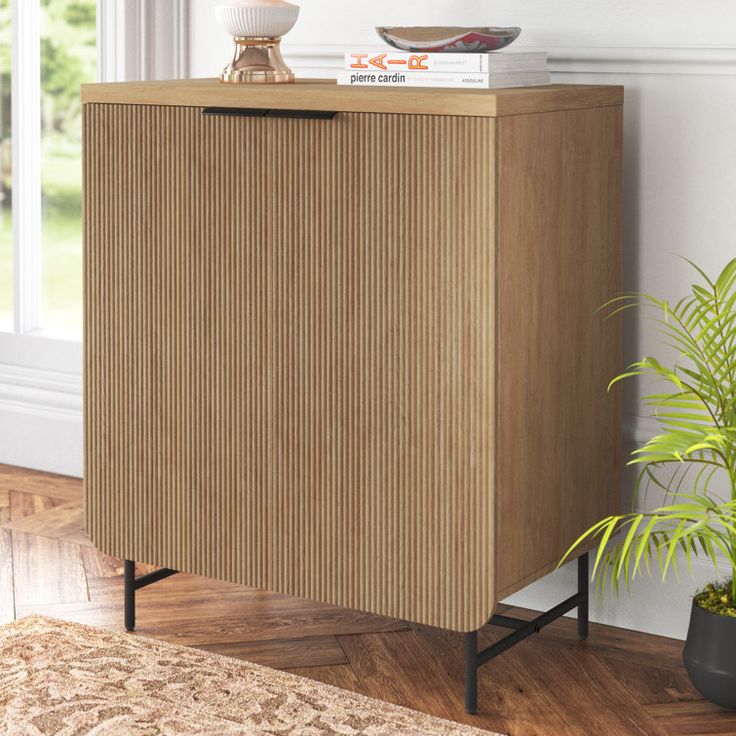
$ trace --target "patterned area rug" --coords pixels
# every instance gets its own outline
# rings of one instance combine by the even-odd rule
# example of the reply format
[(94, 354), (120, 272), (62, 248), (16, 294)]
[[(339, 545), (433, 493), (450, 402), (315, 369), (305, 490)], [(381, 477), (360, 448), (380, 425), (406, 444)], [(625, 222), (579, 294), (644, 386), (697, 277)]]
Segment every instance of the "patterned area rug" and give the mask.
[(0, 628), (0, 733), (15, 736), (75, 736), (86, 734), (113, 736), (270, 734), (395, 736), (488, 736), (489, 732), (442, 720), (283, 672), (205, 652), (154, 640), (33, 616)]

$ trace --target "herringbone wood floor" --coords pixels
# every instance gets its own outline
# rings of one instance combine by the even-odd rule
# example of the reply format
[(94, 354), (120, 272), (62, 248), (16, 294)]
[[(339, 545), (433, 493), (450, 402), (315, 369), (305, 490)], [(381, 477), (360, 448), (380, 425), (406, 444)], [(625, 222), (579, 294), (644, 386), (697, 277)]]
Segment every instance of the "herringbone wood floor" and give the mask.
[[(558, 621), (481, 669), (478, 716), (467, 716), (463, 710), (461, 635), (186, 575), (176, 575), (138, 593), (138, 634), (197, 647), (283, 669), (435, 715), (518, 736), (596, 736), (736, 734), (736, 715), (704, 702), (693, 689), (681, 664), (681, 642), (593, 624), (588, 642), (578, 643), (573, 620)], [(33, 613), (122, 630), (122, 563), (93, 549), (82, 528), (81, 481), (0, 465), (0, 624)], [(484, 645), (507, 632), (487, 626), (480, 637)], [(512, 611), (515, 615), (529, 616), (532, 612)]]

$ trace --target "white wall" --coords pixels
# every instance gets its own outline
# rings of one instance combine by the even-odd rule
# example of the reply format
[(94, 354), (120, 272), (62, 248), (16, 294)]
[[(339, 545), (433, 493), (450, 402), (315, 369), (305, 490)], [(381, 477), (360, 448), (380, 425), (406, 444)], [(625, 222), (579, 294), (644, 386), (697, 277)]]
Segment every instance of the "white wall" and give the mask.
[[(398, 24), (417, 25), (465, 25), (472, 24), (515, 25), (523, 28), (521, 42), (526, 45), (541, 45), (547, 47), (602, 47), (733, 46), (736, 39), (735, 8), (730, 0), (637, 0), (499, 0), (430, 0), (403, 2), (392, 0), (374, 0), (367, 2), (344, 0), (295, 0), (301, 7), (299, 22), (287, 38), (290, 45), (355, 44), (375, 43), (374, 26)], [(194, 76), (213, 76), (220, 63), (219, 43), (228, 42), (215, 24), (212, 10), (219, 0), (192, 0), (193, 68)]]
[[(520, 25), (524, 31), (517, 45), (548, 49), (555, 81), (625, 85), (625, 287), (675, 298), (687, 288), (693, 274), (675, 254), (688, 256), (713, 273), (736, 254), (736, 5), (730, 0), (706, 0), (695, 4), (681, 0), (531, 0), (523, 3), (506, 0), (432, 0), (404, 3), (375, 0), (370, 3), (339, 0), (303, 0), (299, 22), (283, 43), (287, 59), (302, 76), (332, 76), (345, 49), (381, 44), (372, 28), (378, 24), (477, 24)], [(691, 592), (714, 575), (706, 563), (696, 566), (696, 579), (671, 580), (663, 587), (655, 580), (634, 583), (630, 597), (624, 592), (618, 605), (609, 599), (594, 609), (594, 618), (621, 626), (683, 638), (686, 632)], [(191, 61), (193, 76), (214, 76), (229, 58), (230, 40), (215, 24), (211, 0), (193, 0)], [(513, 596), (511, 602), (536, 608), (549, 607), (568, 595), (575, 583), (574, 570), (568, 567)], [(633, 359), (659, 349), (656, 332), (644, 317), (630, 317), (626, 324), (626, 358)], [(638, 417), (638, 398), (632, 386), (626, 392), (624, 432), (629, 450), (652, 433), (652, 422)], [(625, 484), (625, 497), (631, 486), (631, 477)]]

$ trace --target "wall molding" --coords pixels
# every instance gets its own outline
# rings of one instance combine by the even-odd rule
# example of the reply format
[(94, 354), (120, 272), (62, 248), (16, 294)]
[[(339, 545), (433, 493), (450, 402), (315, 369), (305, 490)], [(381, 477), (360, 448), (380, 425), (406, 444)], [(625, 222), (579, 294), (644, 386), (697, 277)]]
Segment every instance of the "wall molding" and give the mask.
[[(550, 71), (561, 73), (587, 73), (706, 75), (736, 75), (736, 47), (548, 47)], [(284, 52), (290, 64), (302, 70), (328, 70), (342, 68), (344, 53), (358, 47), (377, 51), (386, 48), (377, 44), (354, 44), (350, 45), (324, 44), (284, 44)]]
[(562, 47), (550, 49), (550, 64), (554, 72), (578, 72), (652, 74), (731, 75), (736, 74), (736, 47), (607, 47), (575, 48)]
[(0, 363), (0, 412), (7, 410), (51, 417), (61, 417), (82, 422), (82, 375)]

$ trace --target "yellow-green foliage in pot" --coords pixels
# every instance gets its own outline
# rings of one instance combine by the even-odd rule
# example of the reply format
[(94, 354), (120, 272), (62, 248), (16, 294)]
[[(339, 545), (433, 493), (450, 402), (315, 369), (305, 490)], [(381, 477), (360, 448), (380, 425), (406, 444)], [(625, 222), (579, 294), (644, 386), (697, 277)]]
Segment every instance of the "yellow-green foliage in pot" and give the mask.
[(593, 538), (597, 543), (593, 574), (602, 590), (611, 584), (617, 592), (620, 584), (658, 569), (663, 579), (684, 564), (690, 568), (692, 557), (708, 557), (720, 574), (726, 569), (728, 580), (709, 586), (694, 597), (683, 661), (695, 686), (707, 699), (736, 710), (736, 259), (730, 261), (714, 281), (693, 264), (700, 278), (677, 304), (642, 294), (624, 294), (608, 303), (612, 315), (633, 307), (653, 309), (666, 344), (677, 351), (673, 363), (648, 356), (634, 363), (612, 381), (611, 386), (630, 377), (647, 376), (656, 379), (656, 391), (643, 398), (660, 427), (660, 432), (632, 454), (631, 464), (640, 467), (635, 496), (653, 484), (666, 494), (662, 506), (646, 512), (635, 512), (603, 518), (575, 541), (565, 557), (582, 543)]

